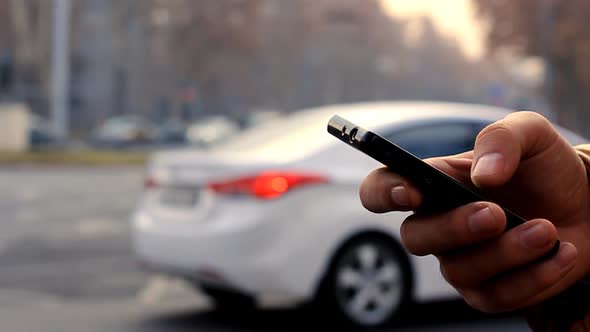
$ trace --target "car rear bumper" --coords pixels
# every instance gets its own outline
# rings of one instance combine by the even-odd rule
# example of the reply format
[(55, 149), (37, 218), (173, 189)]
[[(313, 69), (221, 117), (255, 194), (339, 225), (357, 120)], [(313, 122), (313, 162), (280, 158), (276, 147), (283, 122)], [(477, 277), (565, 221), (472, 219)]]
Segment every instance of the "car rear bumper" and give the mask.
[[(149, 215), (139, 212), (134, 217), (134, 251), (141, 264), (148, 270), (181, 277), (197, 284), (223, 287), (252, 295), (270, 294), (289, 297), (295, 301), (305, 300), (313, 287), (314, 272), (310, 270), (307, 277), (302, 278), (300, 273), (296, 278), (291, 271), (302, 257), (295, 257), (294, 250), (277, 240), (281, 237), (280, 228), (270, 222), (257, 223), (237, 229), (208, 229), (198, 233), (193, 232), (189, 234), (183, 233), (172, 234), (163, 232), (157, 227), (149, 227), (156, 222)], [(158, 220), (158, 224), (162, 224), (163, 220)]]

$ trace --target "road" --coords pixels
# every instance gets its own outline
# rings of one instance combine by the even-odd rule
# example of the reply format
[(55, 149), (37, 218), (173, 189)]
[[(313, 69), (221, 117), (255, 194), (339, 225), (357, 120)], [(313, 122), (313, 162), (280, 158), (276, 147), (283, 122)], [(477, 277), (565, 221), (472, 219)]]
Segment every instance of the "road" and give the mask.
[[(128, 221), (141, 190), (142, 169), (133, 167), (103, 168), (30, 168), (2, 167), (0, 171), (0, 213), (2, 217), (0, 235), (0, 320), (4, 330), (16, 332), (25, 331), (271, 331), (301, 330), (316, 326), (322, 318), (302, 309), (268, 309), (242, 314), (216, 312), (205, 297), (182, 282), (162, 276), (145, 274), (136, 264), (130, 250), (130, 232)], [(525, 323), (517, 316), (487, 317), (476, 313), (459, 302), (415, 306), (406, 317), (390, 328), (397, 331), (527, 331)]]

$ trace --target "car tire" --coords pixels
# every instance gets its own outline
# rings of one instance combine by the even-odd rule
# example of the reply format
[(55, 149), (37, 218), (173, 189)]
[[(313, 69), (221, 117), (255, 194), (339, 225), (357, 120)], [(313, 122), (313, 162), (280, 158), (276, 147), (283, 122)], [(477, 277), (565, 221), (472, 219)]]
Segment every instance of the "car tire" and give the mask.
[(254, 310), (256, 306), (256, 302), (254, 298), (245, 294), (235, 291), (216, 287), (206, 286), (200, 286), (200, 288), (206, 295), (212, 299), (215, 304), (215, 309), (219, 311), (239, 311), (241, 312), (250, 310)]
[(359, 237), (345, 244), (337, 253), (331, 263), (327, 274), (321, 284), (315, 304), (320, 311), (328, 313), (342, 323), (362, 328), (377, 328), (389, 324), (411, 300), (412, 276), (410, 266), (406, 255), (396, 243), (384, 237), (371, 235)]

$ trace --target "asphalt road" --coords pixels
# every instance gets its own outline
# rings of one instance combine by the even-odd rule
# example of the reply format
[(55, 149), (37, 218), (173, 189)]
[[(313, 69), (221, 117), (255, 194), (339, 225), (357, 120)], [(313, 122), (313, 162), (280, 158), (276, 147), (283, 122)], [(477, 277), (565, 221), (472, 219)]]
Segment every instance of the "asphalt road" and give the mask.
[[(192, 331), (297, 331), (317, 327), (322, 318), (304, 309), (261, 310), (245, 313), (222, 313), (215, 310), (204, 296), (179, 280), (144, 273), (136, 264), (130, 250), (130, 235), (128, 221), (141, 189), (142, 168), (14, 168), (2, 167), (0, 171), (0, 318), (3, 330), (16, 332), (25, 331)], [(517, 316), (489, 317), (476, 313), (460, 302), (419, 305), (408, 311), (407, 316), (388, 330), (405, 331), (527, 331), (525, 323)]]

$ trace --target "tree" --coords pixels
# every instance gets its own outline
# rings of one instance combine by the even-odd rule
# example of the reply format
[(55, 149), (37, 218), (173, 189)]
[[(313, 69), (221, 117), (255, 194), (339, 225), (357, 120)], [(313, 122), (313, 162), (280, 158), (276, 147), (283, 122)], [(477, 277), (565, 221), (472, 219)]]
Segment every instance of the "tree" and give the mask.
[[(256, 88), (251, 78), (256, 76), (254, 58), (260, 46), (257, 21), (260, 10), (261, 0), (210, 0), (194, 1), (190, 0), (154, 1), (149, 9), (149, 37), (151, 42), (154, 61), (161, 64), (175, 79), (178, 91), (182, 88), (194, 89), (201, 105), (215, 113), (228, 113), (234, 110), (228, 103), (237, 96), (244, 97), (255, 94), (252, 90)], [(173, 74), (169, 69), (174, 69)]]
[(590, 94), (584, 93), (590, 89), (590, 29), (586, 19), (590, 13), (590, 2), (583, 0), (535, 0), (501, 1), (475, 0), (479, 15), (489, 22), (490, 28), (487, 37), (491, 53), (507, 51), (522, 55), (543, 57), (546, 64), (546, 92), (557, 115), (557, 121), (562, 125), (586, 135), (590, 135), (590, 128), (586, 124), (590, 123), (590, 114), (586, 111), (590, 106)]

